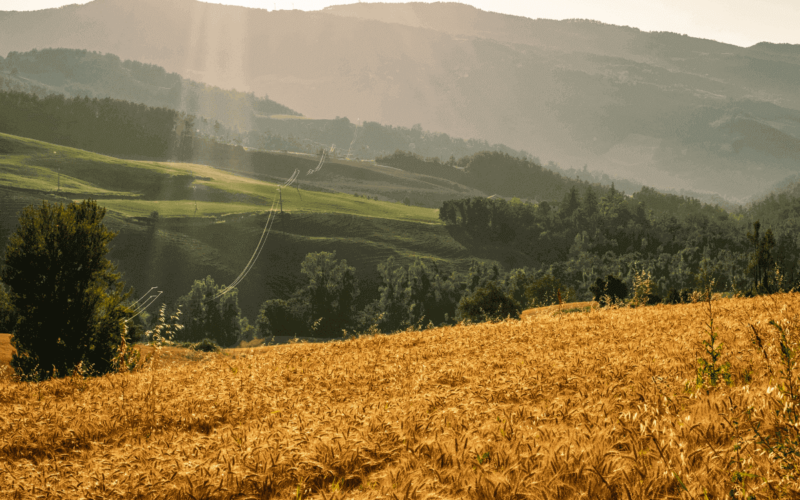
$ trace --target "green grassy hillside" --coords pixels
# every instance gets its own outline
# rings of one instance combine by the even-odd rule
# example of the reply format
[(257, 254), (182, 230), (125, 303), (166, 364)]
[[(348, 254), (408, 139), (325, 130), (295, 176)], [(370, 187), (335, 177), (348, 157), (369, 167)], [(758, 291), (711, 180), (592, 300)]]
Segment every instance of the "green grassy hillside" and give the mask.
[[(0, 133), (0, 186), (44, 192), (58, 192), (63, 195), (78, 198), (90, 196), (96, 199), (110, 210), (129, 217), (147, 215), (156, 209), (162, 217), (195, 215), (195, 200), (199, 216), (215, 216), (234, 213), (263, 212), (279, 201), (277, 184), (239, 175), (204, 165), (123, 160), (80, 150)], [(282, 194), (284, 212), (328, 212), (438, 224), (437, 210), (402, 205), (339, 194), (301, 191), (289, 187)]]
[[(5, 240), (15, 226), (18, 212), (25, 206), (46, 200), (64, 202), (92, 197), (109, 210), (105, 223), (120, 233), (112, 243), (111, 257), (117, 264), (127, 284), (142, 292), (153, 286), (160, 286), (168, 302), (186, 293), (194, 280), (210, 275), (219, 283), (230, 283), (244, 268), (257, 244), (278, 191), (276, 184), (202, 165), (147, 162), (124, 160), (0, 133), (0, 236)], [(371, 300), (377, 291), (377, 265), (393, 255), (402, 264), (418, 257), (435, 260), (440, 268), (465, 270), (472, 259), (481, 255), (466, 238), (456, 237), (438, 219), (438, 211), (344, 194), (299, 190), (292, 187), (282, 189), (283, 214), (277, 217), (259, 261), (239, 287), (242, 312), (253, 320), (263, 300), (289, 295), (300, 282), (300, 263), (309, 251), (334, 251), (356, 268), (362, 284), (362, 301)], [(149, 216), (155, 210), (160, 215), (154, 219)]]

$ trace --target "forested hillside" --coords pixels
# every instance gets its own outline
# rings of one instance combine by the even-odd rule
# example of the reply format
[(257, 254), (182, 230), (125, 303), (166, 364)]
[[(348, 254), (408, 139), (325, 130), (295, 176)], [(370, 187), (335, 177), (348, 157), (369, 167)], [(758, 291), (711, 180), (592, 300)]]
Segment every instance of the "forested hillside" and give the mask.
[(0, 55), (0, 88), (19, 90), (39, 94), (64, 94), (69, 97), (111, 98), (144, 104), (153, 107), (162, 107), (215, 119), (231, 127), (247, 130), (252, 128), (252, 116), (257, 115), (281, 115), (300, 116), (297, 112), (271, 100), (267, 97), (259, 98), (255, 94), (223, 89), (181, 77), (176, 73), (168, 73), (163, 67), (130, 60), (122, 60), (115, 55), (71, 49), (40, 49), (24, 53), (10, 52), (5, 59)]
[(421, 126), (399, 127), (368, 121), (353, 123), (348, 118), (310, 119), (266, 97), (260, 98), (253, 94), (211, 86), (167, 72), (160, 66), (121, 59), (115, 55), (72, 49), (58, 49), (31, 50), (24, 53), (10, 52), (5, 59), (0, 55), (0, 90), (24, 92), (42, 97), (60, 93), (67, 97), (111, 98), (156, 107), (168, 108), (196, 118), (194, 125), (206, 135), (221, 143), (262, 149), (313, 152), (322, 147), (338, 146), (341, 153), (368, 159), (391, 153), (398, 149), (415, 151), (429, 157), (463, 156), (486, 150), (497, 150), (514, 156), (529, 157), (528, 153), (483, 140), (454, 138), (446, 134), (423, 130)]
[(603, 194), (588, 186), (582, 193), (574, 187), (557, 206), (544, 202), (537, 205), (497, 199), (473, 198), (445, 202), (440, 210), (440, 219), (501, 254), (515, 250), (531, 260), (538, 272), (552, 276), (576, 291), (579, 298), (588, 299), (592, 294), (590, 288), (596, 278), (614, 275), (632, 286), (638, 273), (649, 272), (655, 285), (654, 292), (662, 299), (681, 291), (698, 288), (700, 274), (715, 280), (716, 291), (745, 292), (758, 286), (789, 289), (799, 284), (798, 261), (800, 254), (797, 238), (800, 222), (797, 213), (798, 202), (795, 198), (788, 207), (778, 207), (770, 200), (735, 215), (689, 198), (662, 194), (646, 187), (629, 197), (613, 189)]

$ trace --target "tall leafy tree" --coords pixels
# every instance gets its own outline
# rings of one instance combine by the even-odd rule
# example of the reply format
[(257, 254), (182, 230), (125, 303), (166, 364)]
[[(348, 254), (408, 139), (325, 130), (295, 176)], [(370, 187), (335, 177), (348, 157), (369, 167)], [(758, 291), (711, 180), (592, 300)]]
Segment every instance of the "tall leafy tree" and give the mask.
[(562, 202), (560, 212), (559, 212), (562, 218), (567, 218), (572, 216), (576, 210), (580, 209), (580, 203), (577, 188), (572, 186)]
[(752, 246), (753, 251), (751, 259), (748, 266), (748, 271), (753, 273), (755, 293), (769, 293), (772, 289), (773, 280), (771, 279), (774, 274), (775, 262), (771, 252), (776, 245), (775, 236), (770, 228), (762, 235), (760, 235), (761, 226), (760, 221), (753, 222), (753, 232), (748, 232), (747, 237)]
[(351, 329), (355, 323), (354, 302), (359, 293), (358, 285), (354, 267), (348, 266), (346, 260), (337, 260), (334, 252), (317, 252), (307, 254), (301, 265), (301, 272), (306, 278), (306, 283), (287, 300), (276, 299), (268, 300), (263, 304), (256, 322), (256, 330), (260, 336), (271, 335), (287, 335), (333, 337), (341, 336), (343, 330)]
[(106, 257), (108, 245), (116, 235), (101, 223), (107, 210), (93, 201), (85, 201), (79, 204), (71, 203), (67, 206), (45, 202), (39, 207), (29, 206), (22, 211), (17, 229), (8, 242), (2, 279), (10, 288), (10, 301), (18, 316), (13, 332), (12, 343), (16, 351), (10, 364), (19, 375), (28, 378), (48, 378), (56, 374), (64, 376), (81, 363), (89, 373), (103, 373), (110, 370), (124, 333), (124, 319), (132, 312), (123, 304), (131, 292), (124, 292), (124, 285), (113, 264)]
[(181, 332), (180, 339), (194, 342), (207, 338), (214, 340), (221, 346), (226, 347), (234, 345), (238, 340), (241, 333), (241, 311), (238, 304), (238, 291), (236, 287), (224, 295), (213, 298), (226, 287), (222, 285), (217, 285), (210, 275), (204, 279), (195, 281), (189, 293), (179, 299), (184, 315), (184, 328)]
[(336, 260), (334, 252), (317, 252), (308, 254), (301, 264), (301, 272), (308, 280), (306, 286), (300, 290), (297, 297), (302, 298), (308, 307), (307, 313), (310, 324), (322, 335), (331, 336), (339, 335), (343, 329), (352, 327), (353, 308), (354, 300), (360, 294), (354, 267), (348, 266), (346, 260)]

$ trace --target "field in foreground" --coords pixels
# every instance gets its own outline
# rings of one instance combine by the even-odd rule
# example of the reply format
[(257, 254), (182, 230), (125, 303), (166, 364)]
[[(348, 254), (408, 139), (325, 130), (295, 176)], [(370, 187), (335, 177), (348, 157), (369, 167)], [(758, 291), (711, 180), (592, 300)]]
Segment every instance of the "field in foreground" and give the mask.
[[(774, 386), (782, 379), (774, 360), (778, 352), (772, 319), (785, 331), (784, 345), (796, 348), (800, 293), (762, 298), (712, 301), (713, 329), (726, 344), (719, 362), (731, 362), (731, 385), (687, 391), (687, 382), (694, 382), (703, 340), (707, 340), (708, 303), (542, 315), (523, 320), (362, 337), (338, 342), (230, 350), (223, 354), (173, 353), (138, 371), (89, 380), (68, 379), (30, 385), (3, 381), (0, 392), (0, 496), (24, 498), (434, 498), (710, 498), (797, 498), (796, 457), (779, 455), (774, 431), (785, 430), (784, 446), (798, 435), (786, 425), (788, 396)], [(761, 348), (752, 348), (757, 335)]]

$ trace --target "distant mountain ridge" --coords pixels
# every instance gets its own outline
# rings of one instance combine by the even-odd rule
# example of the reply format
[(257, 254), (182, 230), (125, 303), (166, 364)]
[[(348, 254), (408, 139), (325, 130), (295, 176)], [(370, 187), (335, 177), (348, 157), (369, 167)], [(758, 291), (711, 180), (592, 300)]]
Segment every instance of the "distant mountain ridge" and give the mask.
[(584, 166), (665, 189), (685, 189), (718, 194), (740, 202), (765, 193), (798, 174), (800, 126), (800, 51), (794, 46), (759, 44), (746, 48), (669, 33), (654, 33), (588, 21), (547, 21), (495, 14), (458, 4), (354, 4), (312, 12), (259, 10), (182, 0), (177, 2), (99, 0), (80, 6), (0, 15), (0, 53), (50, 47), (70, 47), (114, 53), (120, 57), (161, 65), (169, 71), (212, 85), (264, 94), (314, 119), (338, 116), (410, 127), (414, 124), (460, 137), (475, 137), (529, 151), (570, 169)]

